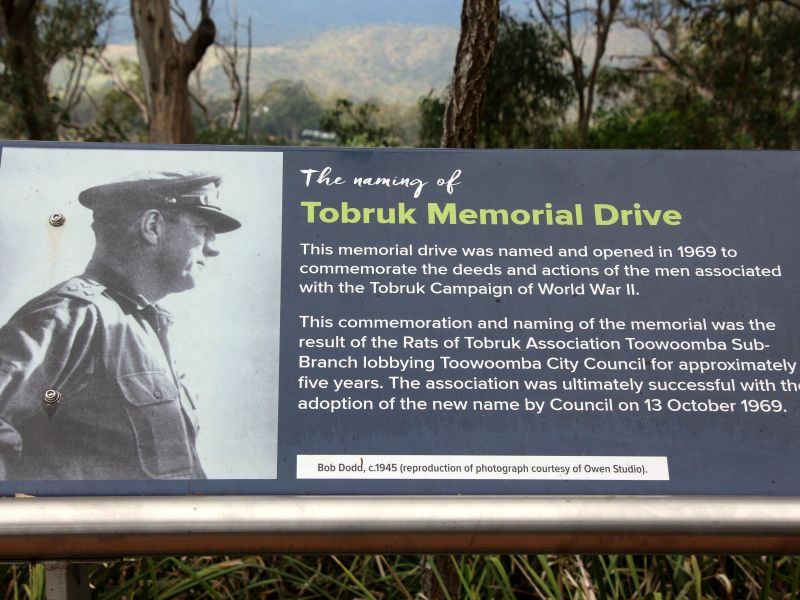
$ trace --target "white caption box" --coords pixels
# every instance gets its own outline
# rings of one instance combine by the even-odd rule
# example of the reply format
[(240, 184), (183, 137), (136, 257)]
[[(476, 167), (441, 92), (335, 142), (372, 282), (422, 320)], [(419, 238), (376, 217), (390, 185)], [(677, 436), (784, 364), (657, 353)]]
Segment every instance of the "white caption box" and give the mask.
[(667, 457), (615, 456), (486, 456), (454, 455), (297, 455), (297, 479), (402, 479), (407, 480), (430, 479), (507, 480), (644, 480), (665, 481), (670, 480)]

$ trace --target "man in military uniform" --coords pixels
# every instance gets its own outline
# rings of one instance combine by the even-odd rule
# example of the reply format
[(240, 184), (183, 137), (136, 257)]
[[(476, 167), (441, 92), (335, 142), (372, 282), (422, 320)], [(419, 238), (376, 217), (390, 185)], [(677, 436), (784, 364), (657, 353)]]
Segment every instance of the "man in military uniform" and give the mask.
[(216, 235), (237, 229), (241, 224), (218, 207), (220, 178), (205, 174), (153, 173), (91, 188), (80, 193), (79, 202), (93, 211), (96, 247), (85, 272), (64, 282), (24, 305), (0, 331), (0, 480), (204, 479), (205, 475), (195, 449), (196, 427), (193, 398), (175, 369), (166, 334), (172, 317), (156, 303), (167, 295), (194, 288), (196, 275), (217, 252), (214, 245)]

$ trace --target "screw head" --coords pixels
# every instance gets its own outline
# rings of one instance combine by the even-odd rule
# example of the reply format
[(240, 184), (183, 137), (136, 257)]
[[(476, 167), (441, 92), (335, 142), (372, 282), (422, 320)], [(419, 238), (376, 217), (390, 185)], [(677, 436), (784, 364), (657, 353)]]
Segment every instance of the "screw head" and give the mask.
[(56, 404), (61, 401), (62, 397), (62, 393), (56, 390), (50, 389), (44, 393), (43, 400), (46, 404), (51, 405)]
[(52, 226), (57, 227), (62, 226), (65, 222), (65, 217), (63, 213), (56, 212), (51, 214), (49, 218), (49, 222)]

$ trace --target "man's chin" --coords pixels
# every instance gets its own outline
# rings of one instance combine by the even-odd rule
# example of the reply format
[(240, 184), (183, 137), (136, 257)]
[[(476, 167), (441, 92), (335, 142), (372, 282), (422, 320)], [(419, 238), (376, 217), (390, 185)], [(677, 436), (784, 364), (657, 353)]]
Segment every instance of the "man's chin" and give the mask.
[(196, 279), (192, 276), (186, 276), (176, 284), (173, 288), (171, 293), (178, 293), (190, 290), (196, 287)]

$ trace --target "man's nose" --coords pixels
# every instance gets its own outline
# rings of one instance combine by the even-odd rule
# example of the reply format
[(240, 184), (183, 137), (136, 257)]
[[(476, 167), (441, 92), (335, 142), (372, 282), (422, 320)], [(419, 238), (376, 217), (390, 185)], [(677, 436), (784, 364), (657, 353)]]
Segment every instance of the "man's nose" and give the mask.
[(219, 251), (216, 246), (216, 236), (213, 232), (206, 235), (205, 242), (203, 248), (203, 252), (206, 257), (215, 257), (219, 255)]

